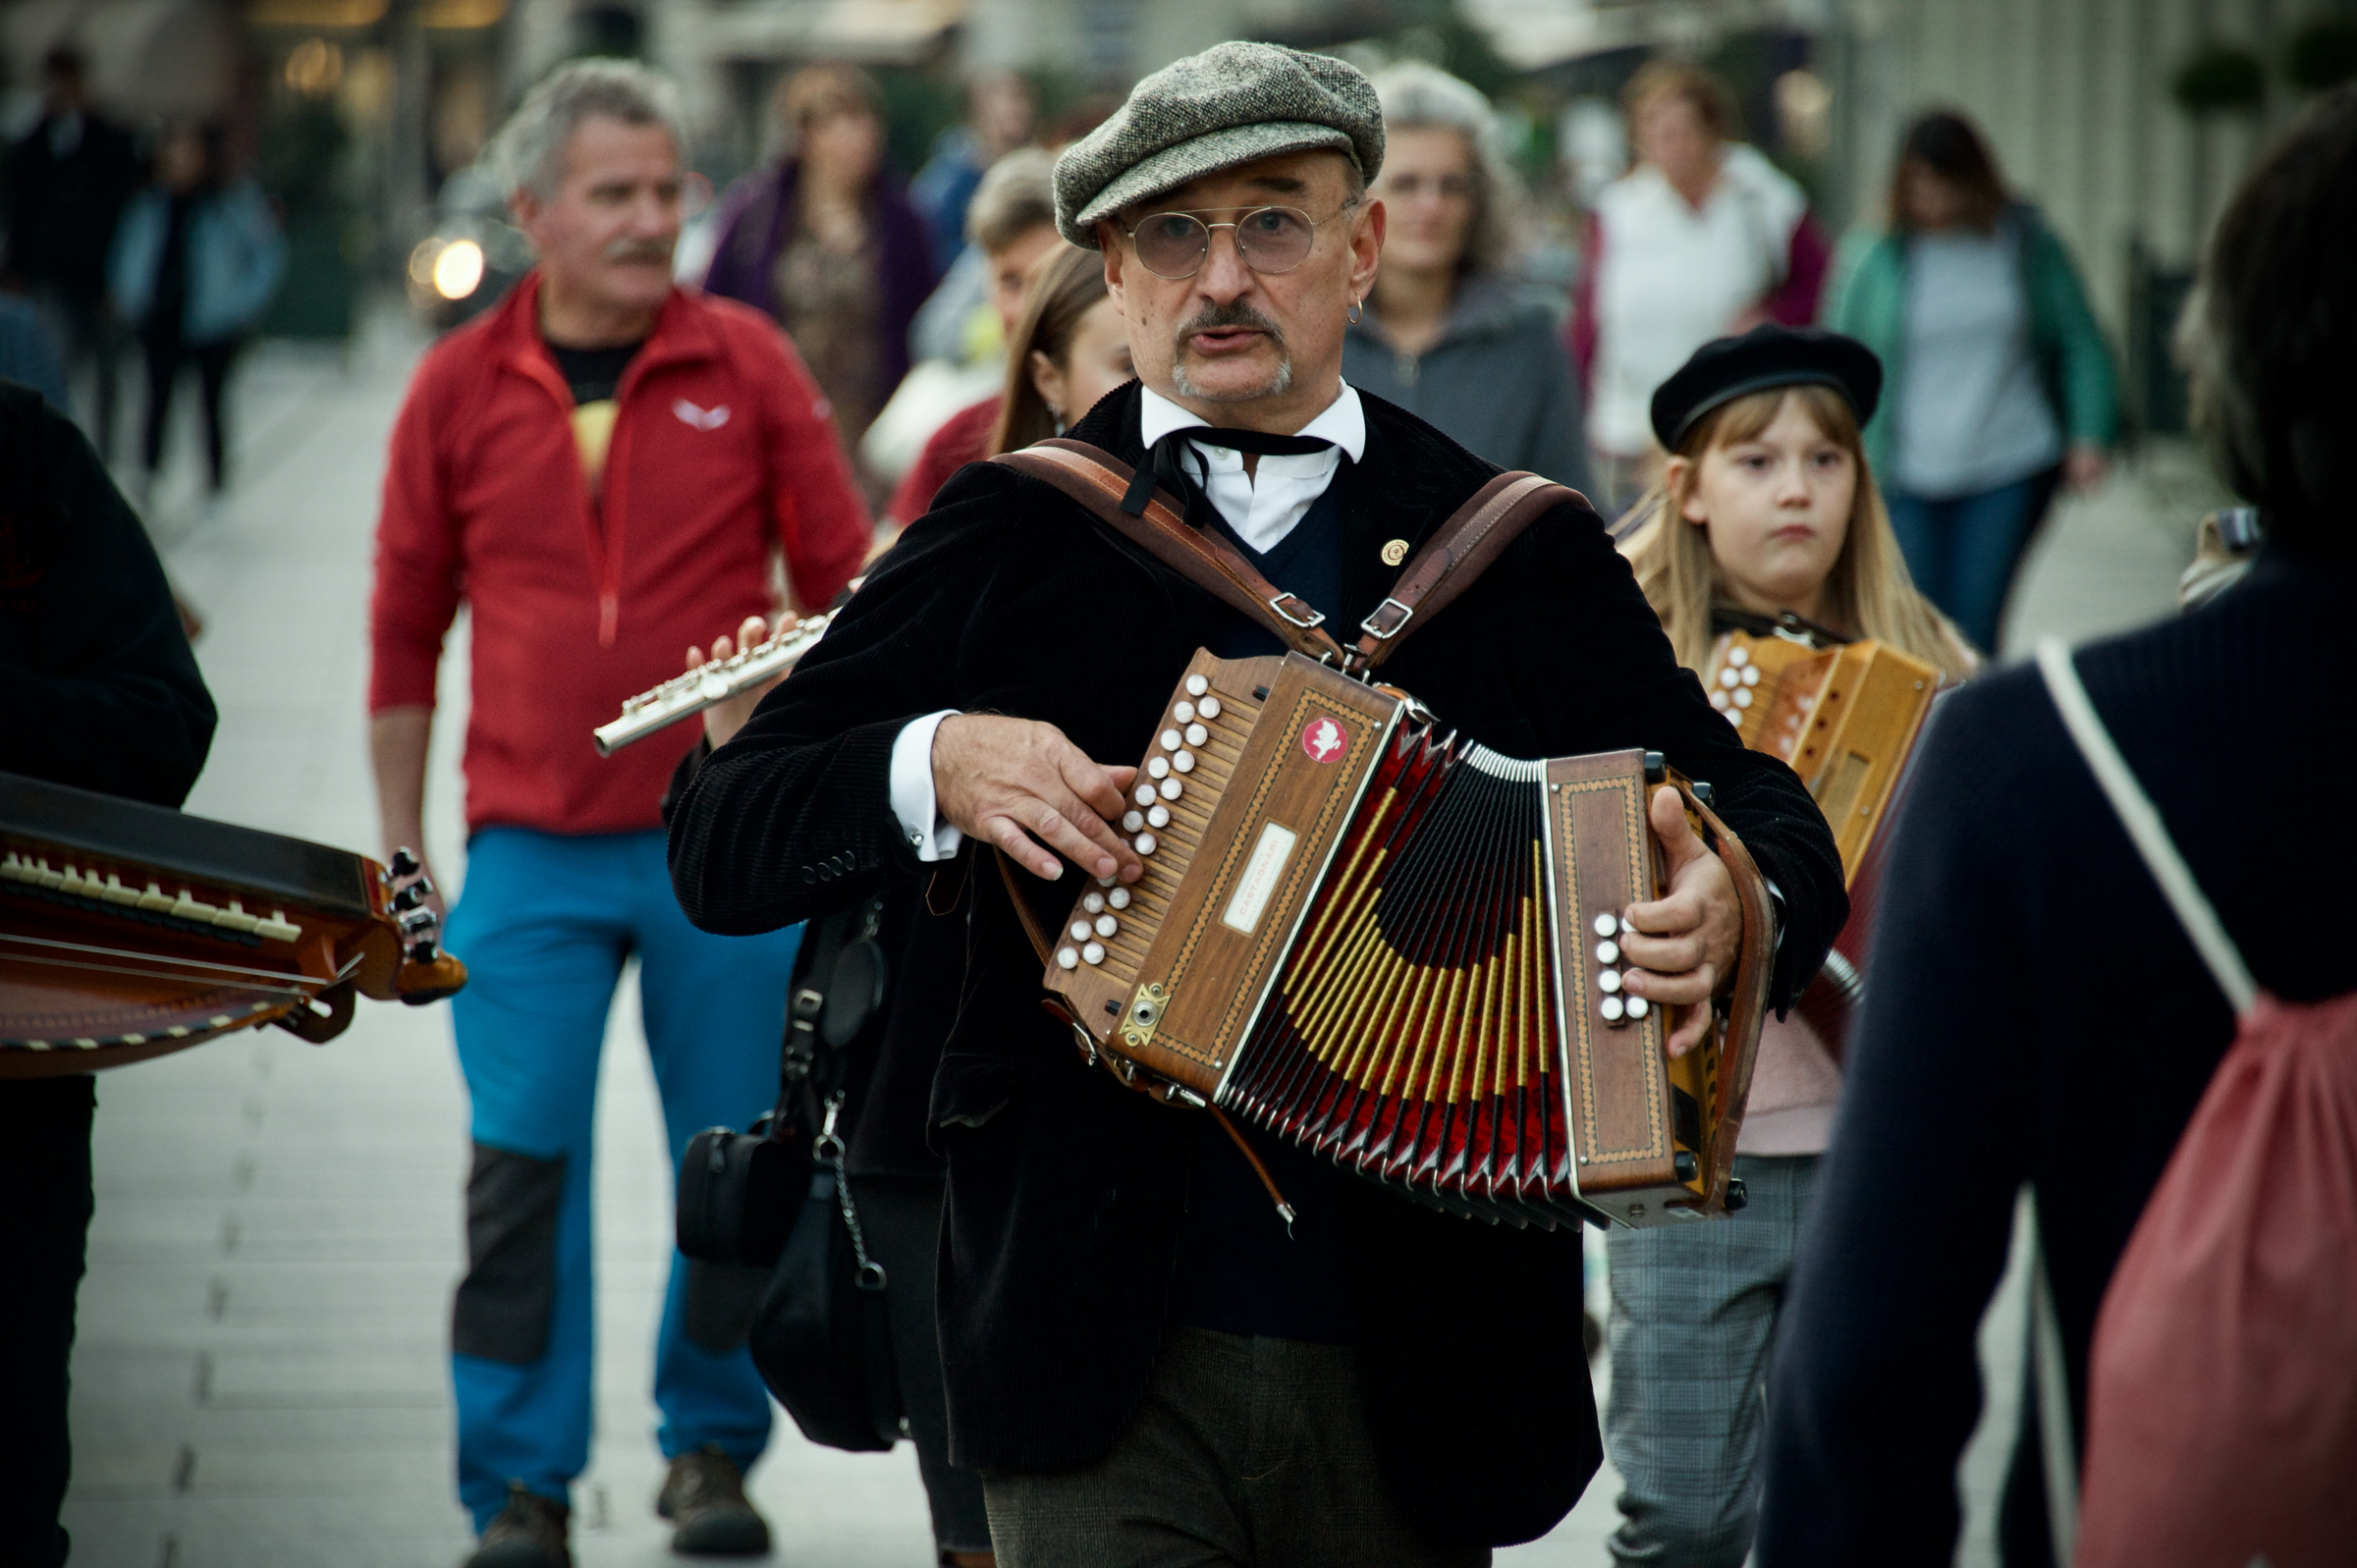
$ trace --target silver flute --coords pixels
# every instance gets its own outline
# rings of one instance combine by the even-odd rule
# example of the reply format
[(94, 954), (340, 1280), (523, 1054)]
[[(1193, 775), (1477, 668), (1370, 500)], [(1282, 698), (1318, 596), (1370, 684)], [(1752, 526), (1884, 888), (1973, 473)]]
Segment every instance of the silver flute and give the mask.
[(833, 611), (800, 620), (796, 624), (723, 660), (708, 663), (625, 701), (620, 717), (592, 731), (599, 755), (608, 757), (621, 748), (702, 712), (706, 707), (741, 694), (791, 671), (825, 632), (834, 616)]

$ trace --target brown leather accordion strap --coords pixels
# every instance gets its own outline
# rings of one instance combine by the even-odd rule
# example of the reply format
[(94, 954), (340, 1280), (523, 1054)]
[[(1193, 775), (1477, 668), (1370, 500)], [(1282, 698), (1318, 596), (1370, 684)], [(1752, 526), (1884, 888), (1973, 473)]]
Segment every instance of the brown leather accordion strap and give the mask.
[(1732, 880), (1743, 921), (1736, 964), (1726, 1004), (1727, 1020), (1719, 1071), (1719, 1093), (1726, 1108), (1706, 1186), (1711, 1204), (1725, 1204), (1741, 1123), (1756, 1061), (1758, 1036), (1765, 1017), (1776, 953), (1774, 912), (1765, 878), (1739, 838), (1699, 798), (1687, 780), (1673, 772), (1671, 777), (1687, 805), (1710, 830), (1719, 858)]
[(1026, 937), (1033, 947), (1043, 968), (1051, 961), (1054, 946), (1045, 929), (1039, 924), (1016, 879), (1014, 864), (1006, 852), (993, 846), (991, 852), (996, 860), (1005, 889)]
[(1130, 466), (1091, 444), (1060, 437), (991, 459), (1061, 489), (1125, 537), (1220, 599), (1258, 620), (1293, 650), (1351, 671), (1381, 665), (1410, 630), (1423, 624), (1473, 582), (1531, 520), (1564, 502), (1586, 505), (1578, 493), (1530, 473), (1507, 472), (1489, 481), (1442, 523), (1404, 570), (1388, 597), (1363, 623), (1355, 647), (1345, 650), (1322, 625), (1322, 613), (1271, 583), (1224, 539), (1187, 525), (1175, 500), (1157, 489), (1142, 517), (1124, 512), (1120, 505), (1135, 474)]

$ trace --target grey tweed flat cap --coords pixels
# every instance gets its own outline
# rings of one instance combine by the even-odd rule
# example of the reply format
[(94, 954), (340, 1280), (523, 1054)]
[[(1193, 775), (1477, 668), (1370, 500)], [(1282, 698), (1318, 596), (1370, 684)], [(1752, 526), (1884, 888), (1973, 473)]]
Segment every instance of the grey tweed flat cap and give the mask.
[(1058, 228), (1067, 240), (1085, 248), (1097, 248), (1094, 224), (1126, 206), (1162, 194), (1211, 172), (1272, 155), (1330, 147), (1350, 157), (1368, 182), (1376, 178), (1384, 156), (1385, 135), (1378, 97), (1365, 76), (1343, 60), (1261, 42), (1228, 42), (1176, 62), (1140, 81), (1118, 112), (1061, 155), (1053, 171)]

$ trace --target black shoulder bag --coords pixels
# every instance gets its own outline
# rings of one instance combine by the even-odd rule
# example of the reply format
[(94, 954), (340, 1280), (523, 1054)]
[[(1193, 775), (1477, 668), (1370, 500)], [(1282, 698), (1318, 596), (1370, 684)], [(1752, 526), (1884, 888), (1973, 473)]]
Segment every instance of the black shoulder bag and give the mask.
[(795, 965), (781, 1059), (778, 1105), (745, 1134), (718, 1126), (695, 1135), (683, 1161), (678, 1198), (678, 1245), (688, 1257), (773, 1269), (752, 1317), (747, 1347), (766, 1384), (811, 1441), (855, 1452), (889, 1449), (900, 1433), (902, 1409), (886, 1312), (887, 1272), (868, 1254), (846, 1164), (852, 1083), (873, 1060), (872, 1039), (881, 1030), (889, 978), (880, 934), (883, 898), (810, 923)]

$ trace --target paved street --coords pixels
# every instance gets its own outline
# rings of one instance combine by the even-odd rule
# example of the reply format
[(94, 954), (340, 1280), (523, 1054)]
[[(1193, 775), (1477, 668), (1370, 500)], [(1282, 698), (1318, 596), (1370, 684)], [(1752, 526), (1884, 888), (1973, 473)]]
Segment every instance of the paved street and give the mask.
[[(78, 1565), (97, 1568), (446, 1568), (469, 1539), (451, 1495), (451, 1415), (444, 1355), (448, 1293), (462, 1267), (461, 1202), (467, 1149), (464, 1103), (443, 1010), (364, 1005), (351, 1032), (322, 1049), (270, 1029), (104, 1077), (95, 1145), (99, 1197), (76, 1365), (77, 1484), (68, 1508)], [(237, 393), (238, 486), (229, 506), (201, 519), (183, 488), (160, 489), (153, 518), (175, 580), (209, 622), (198, 650), (222, 723), (190, 811), (356, 848), (375, 847), (362, 709), (369, 541), (386, 434), (420, 341), (398, 318), (384, 315), (347, 357), (272, 345), (251, 355)], [(616, 1008), (601, 1084), (598, 1245), (601, 1379), (598, 1447), (577, 1495), (579, 1562), (597, 1568), (672, 1561), (648, 1506), (656, 1480), (647, 1349), (669, 1235), (668, 1172), (632, 994)], [(2081, 636), (2165, 613), (2206, 492), (2187, 458), (2170, 452), (2057, 519), (2018, 599), (2014, 639), (2047, 627)], [(918, 1568), (931, 1554), (912, 1452), (854, 1457), (805, 1444), (781, 1415), (779, 1438), (753, 1480), (780, 1541), (775, 1562), (828, 1568)], [(463, 881), (456, 756), (466, 694), (464, 628), (446, 663), (430, 800), (432, 849), (447, 884)], [(1549, 1540), (1500, 1555), (1508, 1568), (1601, 1565), (1615, 1484), (1608, 1474)], [(1981, 1516), (2009, 1413), (2010, 1374), (1998, 1381), (1990, 1431), (1966, 1466)], [(2017, 1342), (2001, 1302), (1989, 1339), (2001, 1362)]]

